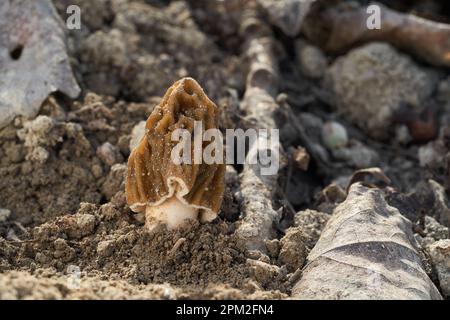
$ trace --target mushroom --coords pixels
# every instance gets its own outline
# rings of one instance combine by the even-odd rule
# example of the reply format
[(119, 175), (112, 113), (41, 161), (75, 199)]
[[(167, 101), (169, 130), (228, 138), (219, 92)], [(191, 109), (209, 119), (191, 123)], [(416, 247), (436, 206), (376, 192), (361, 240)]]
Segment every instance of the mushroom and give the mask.
[[(127, 202), (132, 211), (145, 214), (145, 221), (147, 228), (151, 230), (158, 225), (163, 224), (170, 230), (180, 226), (189, 220), (198, 220), (202, 222), (209, 222), (216, 218), (222, 202), (225, 186), (224, 180), (225, 168), (225, 162), (209, 164), (202, 162), (179, 162), (173, 161), (172, 152), (177, 142), (172, 141), (172, 133), (177, 129), (186, 129), (190, 133), (195, 132), (194, 127), (196, 123), (202, 123), (202, 130), (217, 129), (218, 125), (219, 113), (218, 107), (208, 98), (198, 83), (193, 78), (183, 78), (170, 87), (159, 104), (150, 115), (146, 122), (145, 133), (140, 142), (131, 153), (128, 162), (128, 169), (126, 183), (126, 190)], [(196, 143), (190, 143), (195, 137), (191, 134), (189, 138), (189, 146), (193, 145), (189, 150), (191, 156), (199, 150), (194, 150)], [(200, 142), (202, 152), (208, 143)]]

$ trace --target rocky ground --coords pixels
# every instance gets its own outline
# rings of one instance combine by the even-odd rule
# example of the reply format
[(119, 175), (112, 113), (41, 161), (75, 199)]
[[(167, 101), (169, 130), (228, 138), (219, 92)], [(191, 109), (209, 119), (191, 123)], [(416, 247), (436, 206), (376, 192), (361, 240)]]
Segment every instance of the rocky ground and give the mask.
[[(372, 172), (367, 175), (384, 188), (388, 205), (394, 207), (409, 221), (415, 249), (422, 259), (423, 268), (445, 299), (450, 297), (450, 209), (448, 198), (450, 189), (450, 74), (447, 67), (434, 65), (385, 41), (361, 44), (338, 54), (326, 52), (303, 35), (289, 36), (279, 26), (269, 25), (278, 44), (276, 52), (280, 78), (278, 96), (280, 137), (285, 156), (271, 204), (281, 217), (274, 228), (276, 238), (265, 241), (265, 250), (250, 250), (236, 232), (242, 218), (243, 199), (240, 186), (242, 166), (227, 166), (225, 198), (219, 218), (208, 224), (193, 223), (177, 231), (158, 229), (150, 234), (126, 204), (124, 184), (128, 158), (145, 121), (169, 86), (181, 77), (190, 76), (200, 83), (209, 97), (222, 109), (221, 129), (245, 127), (246, 114), (239, 104), (245, 92), (249, 58), (243, 51), (238, 1), (76, 0), (54, 0), (54, 4), (63, 20), (67, 18), (66, 9), (69, 4), (79, 4), (82, 14), (82, 29), (68, 31), (68, 51), (73, 72), (83, 93), (75, 100), (57, 92), (45, 99), (36, 118), (17, 117), (0, 131), (0, 299), (284, 299), (294, 297), (293, 290), (308, 262), (308, 255), (319, 239), (322, 231), (338, 205), (344, 202), (352, 175), (359, 169), (379, 167), (390, 180), (388, 187)], [(399, 2), (391, 7), (443, 22), (450, 22), (449, 10), (435, 1)]]

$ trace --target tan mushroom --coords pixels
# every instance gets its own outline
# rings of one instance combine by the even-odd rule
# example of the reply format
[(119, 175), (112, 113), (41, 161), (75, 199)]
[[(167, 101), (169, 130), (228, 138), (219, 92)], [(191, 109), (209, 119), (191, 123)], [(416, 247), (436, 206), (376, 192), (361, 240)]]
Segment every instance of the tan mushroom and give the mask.
[[(218, 128), (218, 108), (206, 95), (198, 83), (193, 78), (183, 78), (170, 87), (159, 104), (147, 119), (145, 133), (139, 144), (132, 152), (128, 160), (128, 171), (126, 183), (127, 203), (133, 211), (145, 214), (146, 226), (151, 229), (160, 224), (165, 224), (168, 229), (174, 229), (189, 220), (197, 219), (203, 222), (211, 221), (217, 217), (221, 204), (225, 187), (224, 182), (225, 164), (187, 163), (176, 164), (171, 156), (172, 151), (178, 142), (172, 140), (172, 133), (177, 129), (186, 129), (192, 134), (194, 130), (194, 121), (200, 121), (204, 130)], [(205, 148), (210, 142), (201, 142), (201, 149)], [(196, 145), (192, 142), (191, 155)]]

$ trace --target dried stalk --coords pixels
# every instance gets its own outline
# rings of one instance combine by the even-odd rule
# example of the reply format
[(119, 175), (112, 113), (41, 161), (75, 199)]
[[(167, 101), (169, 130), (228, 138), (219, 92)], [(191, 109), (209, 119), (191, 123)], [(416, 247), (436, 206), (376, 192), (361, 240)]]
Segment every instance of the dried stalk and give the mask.
[(366, 11), (367, 7), (356, 6), (343, 3), (333, 6), (323, 2), (313, 7), (303, 26), (303, 31), (307, 37), (327, 51), (335, 53), (341, 52), (359, 44), (374, 41), (387, 42), (413, 54), (433, 65), (442, 66), (450, 66), (450, 25), (432, 21), (412, 15), (398, 12), (376, 2), (372, 3), (380, 7), (381, 11), (381, 29), (368, 29), (367, 22), (369, 15)]
[[(243, 16), (241, 27), (241, 32), (245, 38), (244, 51), (250, 62), (246, 85), (246, 91), (241, 106), (242, 110), (246, 113), (246, 119), (253, 123), (255, 129), (273, 129), (277, 128), (274, 118), (274, 113), (278, 108), (275, 98), (278, 92), (278, 65), (274, 51), (275, 42), (270, 30), (264, 22), (258, 18), (256, 9), (249, 9)], [(248, 164), (249, 159), (259, 151), (260, 145), (256, 142), (249, 146), (249, 150), (241, 177), (241, 189), (243, 200), (243, 217), (237, 230), (238, 234), (246, 243), (248, 249), (266, 251), (264, 240), (275, 237), (275, 230), (274, 225), (280, 220), (280, 214), (272, 207), (272, 197), (276, 191), (278, 174), (270, 175), (261, 175), (262, 164)], [(279, 152), (279, 144), (274, 151)]]

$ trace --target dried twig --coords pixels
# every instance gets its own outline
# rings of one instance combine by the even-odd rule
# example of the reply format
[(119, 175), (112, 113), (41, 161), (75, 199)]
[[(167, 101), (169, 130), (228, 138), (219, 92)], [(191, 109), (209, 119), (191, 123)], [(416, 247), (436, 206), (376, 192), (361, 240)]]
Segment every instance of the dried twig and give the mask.
[[(244, 13), (241, 28), (241, 32), (245, 39), (244, 52), (250, 61), (249, 72), (247, 77), (246, 90), (241, 106), (247, 118), (254, 122), (255, 128), (276, 129), (276, 124), (274, 117), (274, 113), (279, 107), (275, 100), (278, 90), (278, 64), (274, 52), (275, 41), (268, 26), (259, 18), (256, 8), (250, 8)], [(271, 175), (261, 175), (261, 164), (249, 164), (250, 156), (258, 153), (260, 147), (256, 141), (250, 147), (241, 177), (241, 189), (243, 200), (243, 217), (237, 230), (238, 234), (246, 243), (248, 249), (266, 251), (264, 240), (275, 237), (274, 224), (278, 223), (281, 215), (272, 207), (272, 198), (277, 188), (277, 174)], [(281, 146), (277, 145), (274, 151), (278, 153)]]
[(432, 21), (408, 14), (398, 12), (376, 2), (372, 3), (380, 7), (381, 11), (381, 29), (369, 29), (367, 25), (368, 15), (366, 7), (341, 3), (331, 7), (326, 0), (314, 6), (304, 23), (303, 31), (307, 37), (329, 52), (340, 52), (358, 44), (374, 41), (380, 41), (387, 42), (412, 53), (423, 59), (431, 64), (441, 66), (450, 66), (450, 25)]

